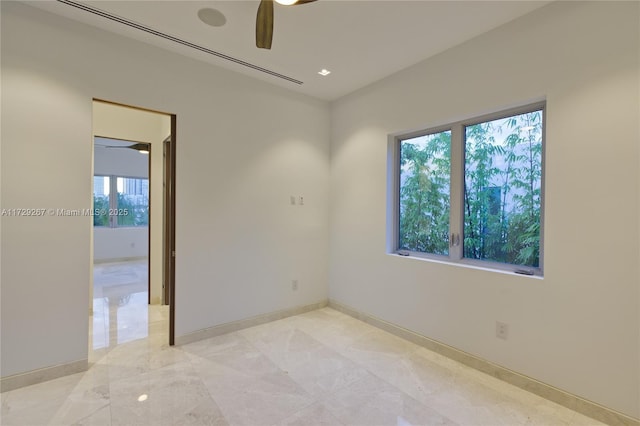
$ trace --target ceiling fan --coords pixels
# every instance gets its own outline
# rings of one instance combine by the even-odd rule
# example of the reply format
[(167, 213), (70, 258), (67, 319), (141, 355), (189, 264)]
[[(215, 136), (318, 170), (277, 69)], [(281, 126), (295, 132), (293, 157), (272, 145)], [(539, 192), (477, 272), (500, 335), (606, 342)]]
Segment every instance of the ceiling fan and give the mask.
[(146, 143), (134, 143), (127, 145), (108, 145), (100, 143), (96, 143), (95, 145), (102, 148), (113, 149), (130, 149), (135, 150), (143, 154), (149, 154), (149, 148), (150, 144)]
[[(273, 35), (274, 15), (274, 9), (273, 0), (261, 0), (257, 13), (256, 28), (256, 45), (258, 48), (271, 49)], [(278, 3), (284, 5), (299, 5), (314, 2), (317, 0), (274, 0)]]

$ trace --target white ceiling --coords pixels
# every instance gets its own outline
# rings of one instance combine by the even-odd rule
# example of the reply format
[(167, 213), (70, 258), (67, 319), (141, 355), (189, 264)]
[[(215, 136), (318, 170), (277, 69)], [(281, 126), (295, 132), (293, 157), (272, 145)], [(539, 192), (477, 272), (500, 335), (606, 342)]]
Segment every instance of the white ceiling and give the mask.
[[(276, 4), (273, 45), (271, 50), (255, 48), (255, 21), (259, 0), (213, 1), (121, 1), (86, 1), (82, 3), (182, 40), (222, 53), (303, 82), (299, 85), (147, 33), (53, 0), (28, 2), (37, 7), (194, 58), (264, 80), (325, 100), (333, 100), (501, 25), (545, 5), (550, 1), (445, 1), (319, 0), (314, 3), (287, 7)], [(216, 8), (226, 16), (227, 22), (223, 27), (211, 27), (200, 21), (196, 13), (202, 8)], [(317, 73), (324, 67), (333, 73), (324, 78)]]

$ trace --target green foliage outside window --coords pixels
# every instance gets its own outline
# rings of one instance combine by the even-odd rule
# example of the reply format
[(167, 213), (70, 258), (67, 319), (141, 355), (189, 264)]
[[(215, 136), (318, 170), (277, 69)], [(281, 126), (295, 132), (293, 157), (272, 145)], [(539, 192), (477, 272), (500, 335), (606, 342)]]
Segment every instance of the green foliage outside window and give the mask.
[(402, 143), (400, 159), (401, 174), (400, 179), (400, 227), (399, 244), (401, 249), (437, 254), (447, 255), (449, 250), (450, 178), (450, 158), (451, 132), (447, 131), (413, 139)]
[(464, 256), (468, 258), (492, 260), (498, 262), (536, 267), (539, 266), (541, 191), (542, 168), (542, 111), (528, 113), (466, 127), (465, 157), (464, 226)]
[(105, 227), (109, 226), (109, 196), (97, 196), (94, 194), (93, 212), (94, 212), (93, 218), (94, 222), (94, 226), (101, 227)]
[[(505, 118), (462, 127), (464, 134), (464, 186), (457, 191), (463, 191), (464, 200), (461, 215), (463, 223), (463, 257), (538, 268), (540, 254), (542, 156), (542, 110)], [(447, 255), (449, 250), (450, 220), (450, 198), (457, 188), (450, 188), (451, 156), (451, 132), (447, 131), (400, 141), (400, 205), (399, 248), (424, 253)]]
[[(111, 176), (96, 176), (94, 178), (93, 214), (95, 227), (124, 227), (149, 226), (149, 193), (148, 178), (134, 178)], [(117, 194), (116, 198), (111, 200), (111, 194)]]
[(118, 192), (117, 203), (117, 220), (118, 226), (148, 226), (149, 220), (149, 212), (148, 199), (146, 196), (142, 201), (142, 203), (136, 203), (135, 198), (120, 192)]

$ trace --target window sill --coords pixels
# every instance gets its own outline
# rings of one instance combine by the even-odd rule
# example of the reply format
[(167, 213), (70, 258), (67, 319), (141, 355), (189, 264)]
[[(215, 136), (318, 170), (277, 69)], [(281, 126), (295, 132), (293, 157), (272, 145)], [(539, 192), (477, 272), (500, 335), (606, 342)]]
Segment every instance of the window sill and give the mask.
[(477, 265), (464, 260), (458, 262), (426, 256), (419, 256), (412, 253), (405, 255), (394, 252), (386, 254), (393, 257), (409, 259), (458, 267), (496, 273), (530, 279), (544, 280), (544, 275), (536, 273), (532, 275), (523, 274), (512, 271), (514, 270), (502, 269)]

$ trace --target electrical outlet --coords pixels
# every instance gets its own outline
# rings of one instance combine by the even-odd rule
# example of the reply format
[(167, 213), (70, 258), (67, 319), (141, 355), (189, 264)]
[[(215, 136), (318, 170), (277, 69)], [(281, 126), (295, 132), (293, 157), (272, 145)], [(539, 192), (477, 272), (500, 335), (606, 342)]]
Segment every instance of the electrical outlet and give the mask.
[(303, 196), (299, 196), (299, 205), (302, 205), (300, 206), (304, 205), (304, 200)]
[(297, 291), (298, 289), (298, 280), (292, 280), (291, 284), (292, 290), (293, 291)]
[(296, 205), (296, 197), (292, 195), (290, 197), (290, 204), (292, 205)]
[(497, 321), (496, 324), (496, 337), (505, 340), (509, 339), (508, 338), (508, 329), (509, 327), (507, 323), (505, 323)]

